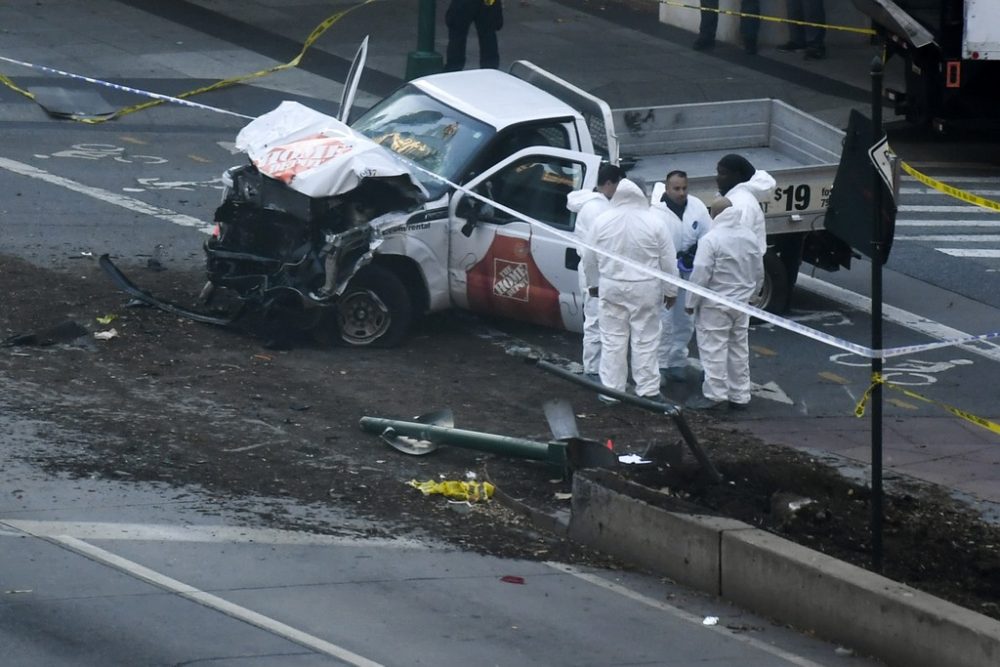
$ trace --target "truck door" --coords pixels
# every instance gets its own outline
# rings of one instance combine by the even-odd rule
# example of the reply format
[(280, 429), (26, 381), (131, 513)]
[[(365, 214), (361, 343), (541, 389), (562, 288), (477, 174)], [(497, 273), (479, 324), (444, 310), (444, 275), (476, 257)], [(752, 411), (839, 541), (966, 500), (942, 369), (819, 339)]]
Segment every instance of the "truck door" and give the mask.
[(354, 57), (343, 87), (337, 119), (346, 124), (349, 123), (349, 119), (359, 83), (360, 77), (363, 71), (366, 61), (369, 37), (365, 36)]
[(593, 188), (596, 184), (600, 156), (548, 147), (529, 147), (513, 154), (470, 181), (465, 188), (487, 201), (461, 191), (455, 193), (450, 203), (449, 289), (454, 304), (474, 311), (578, 331), (582, 330), (582, 305), (577, 274), (579, 259), (572, 234), (575, 218), (566, 207), (566, 195), (573, 190)]

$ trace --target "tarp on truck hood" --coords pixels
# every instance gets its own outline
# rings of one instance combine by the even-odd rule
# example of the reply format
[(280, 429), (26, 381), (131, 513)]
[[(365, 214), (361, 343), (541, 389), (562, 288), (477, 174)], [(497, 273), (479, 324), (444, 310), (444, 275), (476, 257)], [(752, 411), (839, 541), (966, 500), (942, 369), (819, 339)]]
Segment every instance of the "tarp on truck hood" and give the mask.
[(341, 121), (295, 102), (284, 101), (275, 109), (253, 120), (240, 131), (236, 139), (236, 147), (247, 154), (253, 163), (262, 174), (283, 182), (296, 191), (311, 197), (325, 197), (339, 195), (355, 189), (364, 178), (406, 177), (415, 191), (426, 197), (426, 191), (409, 170), (387, 150), (352, 129)]

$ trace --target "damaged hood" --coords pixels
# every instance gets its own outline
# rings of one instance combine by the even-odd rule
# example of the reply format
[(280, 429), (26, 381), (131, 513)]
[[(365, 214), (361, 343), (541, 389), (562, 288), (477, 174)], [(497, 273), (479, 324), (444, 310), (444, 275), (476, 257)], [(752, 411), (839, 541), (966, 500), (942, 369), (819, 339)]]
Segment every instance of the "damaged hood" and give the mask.
[(294, 190), (310, 197), (326, 197), (339, 195), (353, 190), (366, 178), (386, 179), (396, 184), (407, 195), (415, 199), (426, 200), (427, 192), (406, 166), (388, 151), (335, 118), (318, 112), (296, 102), (285, 101), (275, 109), (253, 120), (240, 131), (236, 139), (236, 148), (245, 153), (261, 173), (284, 183)]

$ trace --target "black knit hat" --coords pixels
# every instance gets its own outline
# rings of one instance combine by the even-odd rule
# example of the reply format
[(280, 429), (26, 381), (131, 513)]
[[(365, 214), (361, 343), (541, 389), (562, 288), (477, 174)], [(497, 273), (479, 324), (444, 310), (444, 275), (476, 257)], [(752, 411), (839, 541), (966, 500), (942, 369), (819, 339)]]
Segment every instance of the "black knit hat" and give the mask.
[(750, 180), (756, 171), (755, 167), (744, 157), (738, 154), (727, 154), (719, 160), (718, 164), (728, 170), (740, 176), (740, 182), (745, 182)]

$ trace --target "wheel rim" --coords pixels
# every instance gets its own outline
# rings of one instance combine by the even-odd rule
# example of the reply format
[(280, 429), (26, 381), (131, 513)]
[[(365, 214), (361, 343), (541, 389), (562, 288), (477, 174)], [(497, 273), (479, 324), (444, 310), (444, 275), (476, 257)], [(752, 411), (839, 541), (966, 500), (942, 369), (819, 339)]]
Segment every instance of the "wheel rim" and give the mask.
[(771, 277), (765, 272), (761, 288), (756, 294), (750, 303), (754, 306), (763, 310), (766, 310), (772, 299), (773, 286)]
[(391, 318), (389, 310), (381, 299), (373, 292), (369, 290), (361, 290), (350, 293), (340, 300), (337, 311), (340, 330), (342, 339), (349, 344), (358, 345), (366, 345), (375, 341), (387, 332), (391, 324)]

